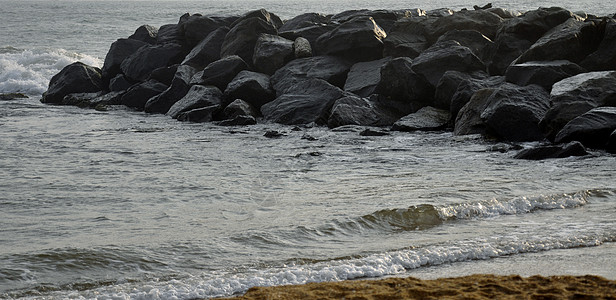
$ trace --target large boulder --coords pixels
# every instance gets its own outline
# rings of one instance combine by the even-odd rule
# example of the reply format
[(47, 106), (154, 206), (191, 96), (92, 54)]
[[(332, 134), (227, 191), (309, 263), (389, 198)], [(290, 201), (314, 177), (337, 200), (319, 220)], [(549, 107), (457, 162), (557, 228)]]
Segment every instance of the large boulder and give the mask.
[(518, 159), (535, 160), (540, 160), (552, 158), (563, 158), (573, 156), (584, 156), (588, 154), (585, 148), (581, 143), (577, 142), (569, 142), (571, 143), (556, 145), (547, 145), (539, 146), (531, 148), (524, 149), (517, 153), (514, 158)]
[(572, 120), (565, 125), (556, 136), (555, 141), (557, 143), (565, 143), (571, 141), (578, 141), (590, 148), (606, 148), (611, 135), (616, 129), (616, 107), (599, 107), (591, 110)]
[(193, 85), (186, 95), (172, 106), (166, 114), (175, 119), (177, 119), (180, 114), (186, 112), (196, 109), (215, 106), (220, 106), (222, 102), (222, 92), (217, 87), (211, 86)]
[(566, 60), (559, 60), (555, 61), (535, 61), (518, 64), (513, 64), (507, 68), (505, 75), (506, 81), (522, 86), (533, 84), (543, 87), (546, 91), (550, 92), (553, 84), (563, 79), (585, 72), (585, 70), (576, 64)]
[(274, 99), (275, 94), (270, 84), (270, 76), (260, 73), (245, 70), (238, 73), (232, 81), (228, 85), (224, 92), (224, 97), (230, 101), (228, 103), (236, 99), (242, 99), (258, 109), (264, 104)]
[(612, 19), (607, 19), (604, 24), (600, 24), (600, 27), (605, 25), (603, 38), (600, 43), (597, 50), (585, 58), (580, 64), (583, 67), (591, 71), (599, 71), (616, 70), (616, 20)]
[(481, 117), (487, 126), (489, 133), (493, 134), (501, 140), (512, 141), (533, 141), (545, 139), (543, 132), (539, 127), (539, 123), (543, 118), (549, 107), (549, 94), (541, 87), (534, 85), (523, 87), (511, 84), (503, 84), (494, 91), (490, 96), (487, 101), (486, 109), (481, 113)]
[(432, 43), (429, 40), (427, 31), (436, 18), (430, 18), (426, 16), (417, 16), (419, 17), (403, 18), (394, 23), (386, 38), (383, 41), (384, 48), (383, 52), (383, 56), (404, 57), (415, 58)]
[(240, 116), (248, 116), (256, 119), (260, 114), (258, 110), (254, 108), (251, 104), (241, 99), (236, 99), (224, 108), (223, 113), (226, 119), (234, 119)]
[(236, 55), (231, 55), (211, 63), (200, 73), (201, 77), (196, 83), (202, 85), (212, 85), (217, 87), (221, 90), (225, 90), (229, 82), (240, 72), (247, 69), (249, 67), (243, 59)]
[(246, 13), (234, 21), (229, 27), (233, 27), (245, 20), (253, 18), (258, 18), (268, 23), (273, 27), (277, 29), (283, 25), (283, 21), (275, 14), (271, 13), (264, 9), (257, 9), (259, 10), (254, 10)]
[(150, 113), (157, 113), (166, 114), (170, 107), (180, 99), (185, 96), (189, 89), (189, 84), (192, 77), (197, 71), (192, 67), (187, 65), (182, 65), (178, 67), (170, 86), (165, 91), (158, 95), (153, 97), (147, 101), (144, 107), (144, 111)]
[(374, 97), (368, 98), (362, 98), (355, 96), (347, 96), (336, 100), (331, 109), (327, 124), (331, 128), (348, 125), (371, 126), (391, 126), (395, 121), (399, 119), (400, 115), (390, 109), (378, 101), (378, 98)]
[(445, 129), (449, 121), (450, 117), (449, 111), (431, 107), (424, 107), (419, 110), (400, 119), (394, 123), (391, 129), (393, 131), (402, 131), (406, 132), (419, 131), (432, 131)]
[(299, 37), (303, 37), (311, 43), (309, 44), (314, 44), (319, 36), (336, 28), (335, 24), (330, 23), (330, 16), (314, 13), (305, 13), (286, 21), (279, 29), (279, 34), (280, 36), (293, 41)]
[(158, 28), (145, 24), (147, 25), (143, 25), (136, 29), (136, 30), (132, 35), (127, 38), (131, 39), (136, 40), (150, 44), (155, 44), (157, 40), (158, 30)]
[(172, 82), (174, 77), (177, 72), (179, 65), (180, 64), (175, 64), (169, 66), (158, 68), (152, 71), (148, 77), (147, 79), (150, 80), (155, 80), (169, 86)]
[(181, 45), (172, 43), (165, 43), (167, 44), (159, 45), (145, 46), (140, 48), (134, 53), (126, 58), (121, 64), (121, 69), (126, 76), (132, 80), (141, 81), (147, 79), (151, 72), (155, 69), (168, 66), (179, 63), (183, 58), (183, 49)]
[(51, 78), (48, 89), (43, 95), (41, 101), (43, 103), (57, 104), (61, 103), (64, 97), (69, 94), (76, 93), (83, 93), (98, 92), (105, 89), (102, 77), (102, 73), (100, 69), (95, 67), (89, 66), (80, 62), (75, 62), (65, 67), (57, 74)]
[(383, 44), (382, 40), (386, 37), (385, 31), (379, 27), (372, 17), (362, 16), (358, 16), (343, 23), (334, 29), (320, 36), (317, 40), (315, 46), (316, 51), (321, 54), (340, 55), (358, 61), (365, 61), (378, 59), (382, 58), (383, 48)]
[[(409, 17), (413, 15), (413, 11), (407, 10), (375, 10), (362, 9), (358, 10), (349, 10), (339, 13), (335, 15), (331, 16), (331, 22), (339, 24), (347, 22), (352, 19), (359, 17), (370, 17), (374, 19), (377, 24), (386, 32), (387, 32), (392, 28), (394, 23), (399, 19), (405, 17)], [(419, 15), (419, 11), (415, 11), (415, 16)]]
[(353, 65), (348, 73), (346, 81), (344, 85), (344, 90), (355, 94), (361, 97), (367, 97), (375, 93), (377, 86), (381, 79), (381, 68), (391, 60), (390, 56), (382, 59), (368, 62), (360, 62)]
[(109, 84), (108, 87), (109, 91), (113, 92), (124, 91), (131, 87), (134, 83), (130, 81), (122, 74), (119, 74), (109, 80)]
[(252, 60), (254, 67), (256, 71), (270, 75), (290, 61), (294, 56), (294, 47), (293, 49), (294, 42), (279, 36), (264, 33), (259, 36), (256, 43)]
[(464, 106), (470, 101), (472, 96), (478, 91), (482, 89), (489, 88), (495, 88), (501, 85), (505, 82), (505, 78), (502, 76), (491, 76), (493, 77), (483, 78), (479, 77), (477, 78), (473, 77), (466, 79), (459, 83), (457, 88), (455, 92), (451, 98), (451, 104), (449, 109), (454, 120), (456, 119), (459, 113)]
[(107, 82), (121, 72), (120, 66), (125, 59), (136, 52), (140, 48), (148, 44), (145, 42), (134, 39), (119, 39), (112, 43), (110, 48), (106, 55), (102, 69), (103, 78)]
[(161, 26), (158, 31), (156, 44), (162, 45), (167, 43), (176, 44), (180, 45), (184, 47), (185, 45), (185, 38), (180, 24), (167, 24)]
[(277, 97), (284, 94), (286, 90), (292, 87), (299, 82), (307, 78), (315, 78), (322, 79), (338, 87), (343, 87), (349, 71), (351, 67), (351, 63), (343, 59), (331, 56), (317, 56), (293, 60), (278, 70), (272, 75), (271, 80), (272, 87), (276, 92)]
[(176, 118), (178, 121), (191, 122), (209, 122), (213, 121), (216, 117), (220, 110), (220, 105), (211, 105), (213, 106), (201, 107), (182, 112), (178, 114)]
[(467, 47), (461, 46), (457, 41), (443, 41), (435, 44), (421, 53), (418, 57), (413, 60), (412, 66), (412, 70), (416, 73), (421, 75), (430, 83), (433, 88), (436, 87), (439, 81), (445, 72), (453, 70), (465, 73), (470, 73), (478, 71), (485, 71), (486, 67), (482, 61)]
[(454, 134), (455, 135), (484, 134), (486, 131), (486, 127), (484, 122), (481, 118), (481, 113), (487, 108), (489, 97), (494, 93), (495, 89), (493, 88), (485, 88), (475, 91), (463, 107), (461, 107), (455, 119)]
[(478, 31), (474, 30), (459, 30), (455, 29), (446, 33), (439, 37), (436, 43), (452, 40), (457, 42), (461, 45), (467, 47), (479, 58), (483, 61), (489, 59), (490, 52), (494, 44), (491, 39), (490, 39), (483, 34)]
[[(441, 78), (438, 83), (435, 89), (434, 100), (433, 106), (441, 109), (450, 110), (453, 97), (456, 93), (458, 91), (458, 87), (461, 83), (471, 79), (472, 78), (480, 79), (484, 79), (488, 77), (485, 72), (475, 72), (471, 74), (459, 72), (460, 71), (446, 71)], [(470, 95), (469, 95), (467, 100), (470, 99)]]
[(568, 122), (594, 108), (601, 106), (616, 106), (616, 71), (604, 71), (600, 72), (583, 73), (562, 80), (554, 84), (550, 96), (551, 106), (540, 124), (546, 133), (549, 139), (553, 139), (556, 135)]
[(222, 44), (226, 35), (229, 31), (229, 27), (221, 27), (211, 32), (194, 47), (184, 59), (181, 64), (184, 65), (189, 65), (196, 69), (201, 70), (211, 63), (220, 59), (220, 55)]
[(376, 89), (377, 93), (394, 101), (405, 104), (406, 108), (402, 108), (404, 115), (419, 110), (421, 107), (428, 106), (432, 103), (432, 98), (434, 93), (434, 89), (424, 77), (415, 73), (411, 67), (413, 62), (410, 58), (404, 57), (400, 57), (391, 60), (381, 68), (381, 79)]
[(514, 62), (521, 63), (531, 61), (540, 61), (567, 60), (578, 63), (589, 54), (597, 49), (600, 39), (597, 25), (591, 21), (585, 22), (581, 20), (571, 18), (560, 24), (554, 27), (538, 40)]
[(288, 89), (285, 93), (274, 100), (262, 106), (261, 111), (264, 118), (270, 121), (283, 124), (306, 124), (310, 123), (323, 124), (327, 122), (330, 110), (335, 100), (336, 100), (346, 95), (342, 90), (321, 79), (310, 78), (299, 82)]
[(503, 18), (487, 10), (468, 10), (464, 11), (458, 11), (452, 14), (446, 14), (442, 17), (436, 19), (432, 25), (428, 29), (430, 42), (434, 42), (441, 36), (452, 30), (468, 30), (477, 31), (492, 40), (495, 36), (500, 24), (503, 22)]
[(222, 27), (229, 25), (219, 19), (214, 18), (195, 14), (196, 15), (189, 16), (183, 19), (179, 24), (181, 29), (184, 34), (188, 48), (191, 49), (198, 45), (198, 44), (213, 32)]
[(153, 80), (149, 80), (135, 85), (128, 89), (122, 96), (120, 103), (123, 105), (133, 108), (137, 110), (144, 110), (145, 105), (149, 99), (161, 93), (166, 90), (168, 86), (157, 81)]
[(542, 8), (524, 13), (524, 14), (515, 18), (506, 19), (499, 28), (494, 40), (494, 48), (492, 52), (490, 62), (488, 62), (490, 74), (495, 75), (503, 74), (509, 65), (536, 42), (540, 38), (551, 29), (569, 19), (575, 17), (571, 12), (562, 8), (554, 7), (549, 8)]
[(227, 34), (221, 47), (221, 57), (224, 57), (232, 55), (237, 55), (242, 58), (245, 62), (252, 64), (252, 59), (255, 46), (260, 34), (264, 33), (276, 35), (278, 33), (275, 26), (259, 17), (253, 17), (251, 18), (244, 19), (235, 24)]
[(606, 150), (611, 153), (616, 154), (616, 130), (615, 130), (611, 133), (606, 146)]

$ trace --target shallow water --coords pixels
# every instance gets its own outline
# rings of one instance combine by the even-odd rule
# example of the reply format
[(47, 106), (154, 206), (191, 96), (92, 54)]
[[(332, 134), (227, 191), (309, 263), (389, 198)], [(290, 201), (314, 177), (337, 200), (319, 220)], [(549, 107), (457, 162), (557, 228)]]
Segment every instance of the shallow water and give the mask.
[[(220, 127), (209, 124), (180, 123), (165, 116), (147, 114), (119, 108), (104, 112), (41, 104), (38, 100), (52, 75), (76, 59), (99, 67), (111, 41), (129, 35), (142, 23), (157, 25), (176, 22), (183, 12), (236, 14), (263, 6), (285, 18), (315, 9), (314, 2), (288, 3), (270, 2), (134, 1), (70, 1), (0, 1), (8, 35), (0, 43), (0, 93), (21, 92), (31, 95), (31, 99), (0, 101), (0, 279), (0, 298), (45, 298), (156, 299), (224, 296), (242, 292), (252, 286), (391, 276), (415, 276), (429, 278), (477, 273), (562, 274), (597, 274), (616, 280), (616, 193), (614, 156), (596, 150), (590, 156), (538, 161), (514, 160), (514, 152), (490, 151), (494, 144), (477, 136), (455, 137), (450, 133), (395, 133), (382, 137), (362, 137), (355, 130), (335, 131), (324, 128), (295, 128), (271, 124), (243, 127)], [(338, 12), (348, 8), (400, 8), (389, 2), (355, 2), (343, 5), (319, 2), (320, 12)], [(456, 9), (466, 6), (451, 1), (404, 4), (429, 9), (447, 6)], [(493, 5), (529, 9), (553, 3), (517, 2)], [(611, 3), (595, 2), (586, 10), (616, 11)], [(284, 132), (286, 136), (271, 140), (262, 135), (270, 129)], [(590, 4), (568, 3), (573, 11)], [(23, 22), (26, 15), (38, 22)]]

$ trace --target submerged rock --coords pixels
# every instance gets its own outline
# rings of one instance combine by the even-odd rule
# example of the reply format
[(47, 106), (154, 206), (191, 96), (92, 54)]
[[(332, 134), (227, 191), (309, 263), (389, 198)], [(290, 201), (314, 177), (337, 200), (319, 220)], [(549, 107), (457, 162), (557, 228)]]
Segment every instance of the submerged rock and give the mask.
[(552, 158), (563, 158), (573, 156), (582, 156), (589, 155), (585, 148), (581, 143), (577, 142), (571, 142), (567, 144), (553, 145), (548, 145), (535, 147), (522, 150), (513, 157), (517, 159), (536, 160), (540, 160)]
[[(200, 108), (209, 107), (220, 106), (222, 102), (222, 93), (218, 88), (211, 86), (194, 85), (190, 89), (187, 94), (173, 105), (166, 114), (174, 118), (179, 118), (179, 115), (185, 112)], [(203, 116), (197, 116), (204, 111), (198, 111), (200, 112), (195, 112), (191, 115), (187, 115), (188, 121), (204, 120)], [(210, 120), (200, 122), (212, 121)]]
[(432, 131), (445, 129), (450, 118), (449, 111), (430, 107), (424, 107), (417, 111), (402, 118), (394, 123), (391, 129), (393, 131), (403, 131), (407, 132), (416, 131)]
[(400, 116), (386, 107), (386, 106), (371, 98), (362, 98), (355, 96), (347, 96), (336, 100), (332, 107), (327, 123), (328, 127), (333, 128), (349, 125), (372, 126), (391, 126)]

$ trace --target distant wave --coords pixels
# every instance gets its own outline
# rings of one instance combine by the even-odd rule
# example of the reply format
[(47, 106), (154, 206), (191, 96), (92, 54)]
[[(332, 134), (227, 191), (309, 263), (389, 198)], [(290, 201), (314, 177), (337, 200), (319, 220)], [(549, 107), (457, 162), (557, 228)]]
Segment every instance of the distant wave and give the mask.
[(86, 64), (98, 67), (102, 66), (102, 61), (98, 58), (78, 53), (74, 53), (63, 49), (20, 49), (12, 47), (0, 47), (0, 93), (22, 93), (33, 96), (40, 95), (47, 90), (50, 79), (64, 67), (73, 62), (80, 61)]

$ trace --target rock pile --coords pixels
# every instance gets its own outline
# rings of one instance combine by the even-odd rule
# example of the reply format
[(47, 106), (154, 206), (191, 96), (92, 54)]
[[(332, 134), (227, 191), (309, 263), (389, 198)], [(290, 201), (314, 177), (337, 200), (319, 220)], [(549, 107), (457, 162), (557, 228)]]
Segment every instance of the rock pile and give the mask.
[(249, 12), (239, 17), (204, 16), (199, 14), (181, 16), (178, 23), (155, 28), (145, 25), (137, 29), (133, 35), (112, 44), (101, 69), (75, 62), (53, 77), (41, 101), (45, 103), (103, 108), (107, 105), (122, 105), (152, 113), (166, 114), (181, 121), (216, 122), (221, 125), (249, 125), (261, 120), (286, 124), (313, 124), (334, 127), (347, 125), (384, 126), (401, 131), (450, 129), (457, 135), (479, 133), (506, 142), (542, 141), (562, 144), (577, 141), (587, 147), (616, 151), (616, 19), (569, 12), (561, 7), (541, 8), (521, 14), (485, 5), (472, 10), (354, 10), (332, 15), (307, 13), (285, 21), (263, 9)]

